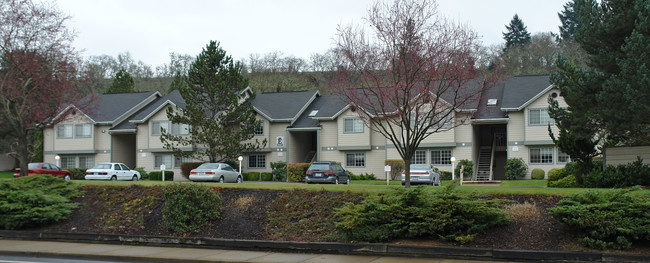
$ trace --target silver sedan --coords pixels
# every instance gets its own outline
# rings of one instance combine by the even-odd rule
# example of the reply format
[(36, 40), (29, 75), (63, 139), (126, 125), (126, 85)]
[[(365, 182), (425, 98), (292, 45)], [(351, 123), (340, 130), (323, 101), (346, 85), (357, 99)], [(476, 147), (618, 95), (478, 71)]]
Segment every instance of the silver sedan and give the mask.
[(240, 183), (243, 181), (241, 173), (232, 168), (231, 166), (225, 163), (204, 163), (197, 167), (197, 168), (190, 171), (189, 179), (192, 181), (217, 181), (222, 183), (227, 182), (231, 182)]
[[(440, 175), (439, 170), (428, 164), (410, 164), (410, 184), (414, 185), (415, 184), (425, 184), (437, 186), (441, 186)], [(405, 183), (405, 173), (403, 170), (401, 181), (402, 179), (402, 185), (406, 184)]]

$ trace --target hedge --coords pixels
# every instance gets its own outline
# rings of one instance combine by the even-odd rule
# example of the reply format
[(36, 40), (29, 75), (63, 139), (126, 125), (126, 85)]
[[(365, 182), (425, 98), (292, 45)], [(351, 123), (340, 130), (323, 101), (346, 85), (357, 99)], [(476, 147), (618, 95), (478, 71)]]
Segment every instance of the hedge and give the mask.
[[(160, 171), (154, 171), (149, 173), (149, 180), (154, 181), (162, 181), (162, 172)], [(173, 171), (165, 171), (165, 181), (173, 181), (174, 173)]]
[(287, 166), (288, 180), (294, 182), (302, 182), (304, 181), (304, 177), (307, 170), (311, 164), (309, 163), (288, 163)]
[(189, 175), (191, 170), (195, 169), (203, 163), (201, 162), (186, 162), (181, 164), (181, 173), (184, 178), (189, 179)]

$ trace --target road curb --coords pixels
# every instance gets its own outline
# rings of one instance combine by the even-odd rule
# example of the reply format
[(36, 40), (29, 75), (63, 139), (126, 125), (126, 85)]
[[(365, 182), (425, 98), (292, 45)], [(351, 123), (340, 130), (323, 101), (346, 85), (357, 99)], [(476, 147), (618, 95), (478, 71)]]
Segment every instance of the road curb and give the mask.
[(185, 238), (107, 234), (69, 233), (35, 232), (27, 231), (0, 230), (0, 237), (6, 239), (14, 239), (44, 241), (62, 241), (138, 245), (164, 246), (242, 250), (288, 252), (384, 256), (443, 258), (489, 260), (534, 261), (550, 261), (617, 262), (650, 262), (650, 255), (642, 255), (596, 252), (550, 251), (502, 249), (447, 247), (432, 247), (386, 244), (372, 243), (305, 242), (252, 240), (205, 238)]

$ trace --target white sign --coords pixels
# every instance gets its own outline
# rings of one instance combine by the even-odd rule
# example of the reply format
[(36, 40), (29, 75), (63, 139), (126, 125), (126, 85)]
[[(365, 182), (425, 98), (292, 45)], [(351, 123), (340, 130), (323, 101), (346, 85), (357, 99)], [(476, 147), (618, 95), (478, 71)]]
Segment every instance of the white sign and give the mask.
[(163, 172), (166, 168), (165, 164), (161, 164), (160, 166), (160, 170), (163, 170)]
[(284, 147), (284, 137), (282, 136), (277, 136), (276, 139), (276, 146), (279, 147)]
[(513, 153), (514, 152), (520, 151), (519, 150), (518, 146), (513, 146), (512, 149)]
[(390, 172), (391, 170), (391, 166), (390, 165), (386, 165), (384, 168), (385, 172)]

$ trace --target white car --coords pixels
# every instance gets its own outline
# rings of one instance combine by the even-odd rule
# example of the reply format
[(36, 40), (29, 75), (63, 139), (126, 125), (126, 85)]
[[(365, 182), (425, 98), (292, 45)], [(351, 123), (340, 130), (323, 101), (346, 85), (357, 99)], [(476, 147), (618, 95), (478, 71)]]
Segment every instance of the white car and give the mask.
[(132, 170), (122, 163), (101, 163), (86, 171), (85, 179), (88, 180), (128, 180), (137, 181), (142, 178), (138, 171)]
[(227, 182), (243, 183), (242, 174), (234, 169), (230, 165), (223, 163), (204, 163), (197, 167), (197, 168), (190, 171), (189, 179), (192, 181), (218, 181), (222, 183)]

